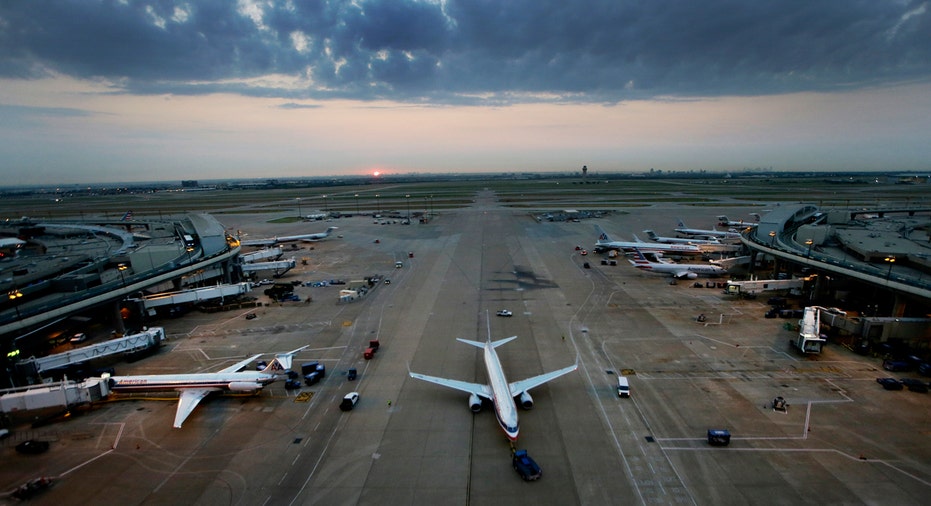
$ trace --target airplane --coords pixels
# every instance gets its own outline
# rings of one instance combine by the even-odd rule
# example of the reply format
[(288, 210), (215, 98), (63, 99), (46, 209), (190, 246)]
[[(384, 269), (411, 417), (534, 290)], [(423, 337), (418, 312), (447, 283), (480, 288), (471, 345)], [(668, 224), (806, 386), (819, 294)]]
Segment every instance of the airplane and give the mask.
[(596, 231), (600, 233), (594, 248), (594, 252), (602, 252), (610, 250), (619, 250), (627, 252), (631, 252), (638, 248), (646, 252), (656, 252), (668, 254), (693, 255), (699, 255), (703, 252), (697, 245), (681, 244), (673, 244), (651, 243), (642, 241), (635, 237), (636, 241), (614, 241), (608, 235), (599, 225), (595, 225)]
[(261, 371), (239, 371), (262, 355), (256, 355), (214, 373), (171, 374), (124, 376), (111, 376), (109, 380), (110, 390), (119, 393), (162, 391), (179, 391), (180, 395), (173, 426), (180, 429), (185, 420), (209, 393), (219, 391), (242, 392), (256, 392), (265, 386), (277, 380), (279, 375), (284, 374), (290, 369), (293, 355), (309, 346), (309, 344), (287, 353), (279, 354)]
[(700, 238), (711, 239), (709, 238), (728, 239), (739, 239), (741, 235), (739, 232), (731, 231), (720, 231), (714, 228), (710, 230), (706, 229), (696, 229), (688, 228), (680, 218), (678, 221), (678, 228), (675, 229), (676, 232), (686, 236)]
[(728, 244), (722, 243), (716, 239), (681, 238), (679, 237), (663, 237), (659, 236), (652, 230), (643, 230), (652, 241), (661, 243), (672, 244), (692, 244), (697, 246), (704, 253), (729, 252), (735, 252), (741, 250), (741, 245), (737, 244)]
[(753, 217), (755, 222), (747, 222), (743, 220), (731, 220), (725, 215), (716, 216), (719, 225), (724, 226), (738, 228), (752, 228), (758, 226), (760, 219), (760, 215), (757, 213), (748, 213)]
[(722, 244), (720, 241), (714, 238), (710, 239), (685, 238), (677, 237), (665, 237), (659, 236), (652, 230), (648, 229), (643, 231), (652, 241), (661, 243), (674, 244), (693, 244), (697, 245), (706, 244)]
[(533, 400), (528, 391), (533, 388), (576, 370), (578, 366), (578, 358), (575, 364), (561, 369), (515, 382), (508, 383), (495, 348), (516, 339), (517, 335), (495, 341), (491, 340), (490, 322), (487, 342), (480, 342), (459, 338), (458, 341), (483, 349), (484, 361), (489, 384), (481, 384), (430, 376), (409, 371), (410, 377), (469, 393), (469, 407), (473, 413), (480, 412), (483, 398), (493, 402), (497, 421), (507, 437), (512, 442), (517, 440), (519, 432), (518, 418), (515, 397), (519, 397), (521, 405), (524, 409), (532, 409)]
[(717, 276), (726, 274), (727, 270), (718, 265), (706, 264), (682, 264), (664, 260), (657, 262), (650, 262), (638, 248), (635, 253), (634, 258), (628, 260), (633, 266), (644, 271), (666, 273), (680, 279), (696, 279), (699, 275), (712, 276)]
[(324, 232), (300, 235), (278, 237), (267, 239), (244, 240), (240, 242), (241, 245), (246, 246), (270, 246), (281, 243), (298, 241), (307, 242), (315, 242), (326, 238), (339, 227), (328, 227)]
[(128, 210), (120, 219), (120, 221), (132, 221), (133, 219), (133, 214), (131, 210)]

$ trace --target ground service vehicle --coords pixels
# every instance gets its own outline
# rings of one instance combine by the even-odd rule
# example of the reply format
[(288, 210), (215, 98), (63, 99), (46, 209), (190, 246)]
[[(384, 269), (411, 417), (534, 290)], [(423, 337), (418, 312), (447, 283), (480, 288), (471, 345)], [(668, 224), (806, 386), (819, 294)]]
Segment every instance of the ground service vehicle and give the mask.
[(502, 310), (497, 311), (496, 315), (502, 317), (511, 317), (513, 313), (509, 310), (504, 309)]
[(343, 411), (348, 411), (352, 410), (358, 401), (359, 397), (359, 392), (350, 392), (344, 396), (339, 407)]
[(285, 388), (289, 390), (298, 389), (300, 389), (302, 385), (300, 381), (294, 379), (290, 379), (285, 381)]
[(618, 376), (617, 381), (617, 389), (618, 397), (622, 398), (625, 397), (630, 397), (630, 389), (628, 379), (624, 376)]
[(347, 373), (347, 380), (352, 381), (354, 381), (357, 377), (357, 369), (355, 368), (350, 368)]
[(319, 362), (314, 361), (314, 362), (305, 363), (301, 365), (301, 374), (305, 377), (310, 374), (316, 372), (320, 378), (325, 377), (325, 366)]
[(707, 438), (709, 445), (716, 446), (726, 446), (729, 444), (731, 435), (730, 435), (729, 431), (721, 429), (709, 429), (707, 432)]
[(363, 355), (364, 359), (368, 360), (374, 358), (375, 350), (374, 348), (369, 347), (364, 350)]
[(539, 465), (528, 455), (527, 450), (516, 450), (513, 455), (512, 464), (514, 468), (524, 481), (533, 481), (539, 479), (542, 475), (542, 471)]

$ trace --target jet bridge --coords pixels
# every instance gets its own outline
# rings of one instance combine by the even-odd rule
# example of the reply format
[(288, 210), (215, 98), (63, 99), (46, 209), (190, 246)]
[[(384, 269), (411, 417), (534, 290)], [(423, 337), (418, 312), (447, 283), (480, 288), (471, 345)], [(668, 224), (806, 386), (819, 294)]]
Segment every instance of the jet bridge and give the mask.
[(109, 387), (105, 378), (91, 378), (78, 384), (72, 381), (66, 381), (6, 391), (0, 397), (0, 412), (9, 415), (23, 414), (39, 410), (46, 410), (53, 408), (63, 410), (104, 399), (109, 395)]
[(157, 294), (144, 297), (140, 299), (129, 299), (134, 302), (141, 302), (144, 309), (149, 310), (157, 307), (200, 302), (202, 301), (227, 297), (233, 297), (245, 294), (251, 291), (251, 284), (247, 282), (233, 284), (224, 284), (210, 287)]
[(267, 262), (263, 262), (244, 264), (240, 266), (243, 272), (248, 272), (268, 270), (272, 270), (276, 271), (276, 274), (282, 274), (296, 267), (296, 262), (294, 258), (287, 259), (289, 260)]
[(17, 371), (23, 376), (38, 377), (42, 372), (57, 369), (63, 369), (69, 366), (83, 363), (90, 360), (120, 353), (129, 354), (145, 350), (159, 345), (165, 338), (164, 328), (160, 327), (153, 327), (140, 333), (126, 336), (91, 345), (78, 348), (61, 353), (39, 358), (30, 358), (16, 363)]
[(240, 255), (240, 260), (245, 264), (254, 263), (263, 260), (271, 259), (278, 260), (283, 254), (283, 250), (279, 247), (274, 247)]

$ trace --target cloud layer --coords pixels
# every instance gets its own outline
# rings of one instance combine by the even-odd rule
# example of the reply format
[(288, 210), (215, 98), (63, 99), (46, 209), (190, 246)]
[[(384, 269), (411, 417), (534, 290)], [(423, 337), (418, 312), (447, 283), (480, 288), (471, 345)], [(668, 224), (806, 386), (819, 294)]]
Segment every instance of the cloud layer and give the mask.
[(592, 0), (567, 2), (563, 0), (369, 1), (80, 1), (32, 0), (0, 3), (0, 78), (38, 79), (52, 74), (105, 81), (118, 93), (191, 95), (225, 92), (290, 100), (317, 99), (389, 100), (412, 103), (489, 105), (535, 102), (612, 103), (631, 99), (783, 94), (804, 91), (846, 90), (927, 79), (931, 74), (931, 29), (927, 1), (887, 0), (791, 0), (776, 2), (665, 0)]

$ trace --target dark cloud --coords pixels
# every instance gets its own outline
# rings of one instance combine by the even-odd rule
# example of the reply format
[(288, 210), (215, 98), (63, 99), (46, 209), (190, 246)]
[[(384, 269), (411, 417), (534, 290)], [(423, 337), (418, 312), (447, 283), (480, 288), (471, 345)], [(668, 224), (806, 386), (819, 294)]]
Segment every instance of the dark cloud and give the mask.
[[(929, 78), (931, 71), (931, 8), (926, 0), (790, 0), (774, 2), (667, 0), (594, 0), (567, 2), (560, 0), (454, 0), (443, 2), (384, 0), (349, 2), (303, 1), (257, 2), (255, 7), (230, 0), (93, 2), (35, 0), (0, 3), (0, 77), (33, 78), (55, 72), (82, 78), (108, 78), (127, 92), (196, 94), (220, 91), (290, 99), (357, 98), (443, 103), (504, 103), (539, 100), (611, 102), (632, 98), (770, 94), (810, 90), (826, 91)], [(259, 84), (251, 80), (273, 74), (294, 78), (290, 86)]]

